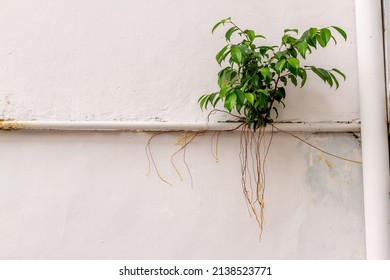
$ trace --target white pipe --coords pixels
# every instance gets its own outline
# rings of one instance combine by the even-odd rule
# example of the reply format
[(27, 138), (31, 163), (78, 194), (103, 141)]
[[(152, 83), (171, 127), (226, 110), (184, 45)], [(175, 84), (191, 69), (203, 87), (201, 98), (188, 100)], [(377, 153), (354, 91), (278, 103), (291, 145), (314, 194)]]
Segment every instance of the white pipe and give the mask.
[[(240, 123), (222, 122), (205, 123), (173, 122), (138, 122), (128, 121), (124, 122), (120, 121), (0, 121), (0, 130), (90, 130), (102, 130), (135, 131), (218, 131), (231, 130), (237, 127)], [(355, 123), (342, 122), (336, 123), (325, 123), (321, 122), (315, 123), (284, 123), (275, 123), (276, 127), (284, 131), (297, 132), (360, 132), (360, 123)], [(266, 131), (271, 131), (270, 126)]]
[(364, 197), (366, 240), (366, 249), (367, 259), (390, 259), (390, 212), (389, 179), (389, 156), (387, 136), (388, 136), (386, 106), (386, 98), (382, 31), (382, 19), (381, 0), (355, 0), (356, 15), (357, 47), (359, 71), (360, 110), (361, 118)]

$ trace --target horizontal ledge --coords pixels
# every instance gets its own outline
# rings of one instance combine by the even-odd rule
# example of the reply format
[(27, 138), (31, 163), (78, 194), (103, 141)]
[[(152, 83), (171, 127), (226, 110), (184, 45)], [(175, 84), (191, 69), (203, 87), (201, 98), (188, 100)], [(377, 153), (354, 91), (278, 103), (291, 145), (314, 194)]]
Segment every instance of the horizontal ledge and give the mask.
[[(241, 124), (232, 122), (193, 123), (185, 122), (153, 122), (119, 121), (13, 121), (0, 121), (0, 130), (50, 130), (73, 131), (132, 131), (136, 132), (159, 131), (228, 131), (236, 128)], [(301, 122), (297, 123), (289, 122), (281, 122), (273, 124), (279, 129), (284, 131), (297, 132), (360, 132), (360, 123), (351, 122)], [(265, 131), (271, 131), (273, 127), (269, 126)]]

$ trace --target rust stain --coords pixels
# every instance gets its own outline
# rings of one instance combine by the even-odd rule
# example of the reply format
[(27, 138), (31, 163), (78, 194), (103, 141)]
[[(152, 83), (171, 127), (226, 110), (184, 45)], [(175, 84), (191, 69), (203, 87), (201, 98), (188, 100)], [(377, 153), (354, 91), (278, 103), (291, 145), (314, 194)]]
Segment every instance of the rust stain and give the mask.
[(318, 155), (319, 160), (324, 161), (325, 163), (329, 169), (330, 171), (333, 167), (333, 164), (329, 161), (322, 155)]
[(10, 131), (13, 130), (17, 130), (26, 128), (26, 126), (21, 123), (21, 122), (9, 120), (5, 121), (6, 120), (0, 120), (0, 130)]

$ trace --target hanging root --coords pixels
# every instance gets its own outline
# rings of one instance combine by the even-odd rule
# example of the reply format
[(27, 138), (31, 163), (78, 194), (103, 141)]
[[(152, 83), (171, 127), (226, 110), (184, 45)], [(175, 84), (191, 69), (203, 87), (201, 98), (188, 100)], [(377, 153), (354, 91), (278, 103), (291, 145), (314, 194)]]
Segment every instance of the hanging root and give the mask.
[(158, 169), (155, 161), (153, 157), (153, 154), (151, 150), (151, 143), (154, 138), (166, 132), (158, 132), (154, 134), (149, 138), (149, 139), (146, 146), (145, 145), (145, 150), (148, 161), (148, 170), (146, 174), (148, 176), (151, 172), (151, 165), (153, 165), (154, 169), (156, 172), (161, 181), (171, 186), (173, 185), (167, 181), (167, 180), (163, 178)]
[[(280, 129), (271, 122), (271, 132), (269, 137), (265, 137), (265, 127), (261, 127), (256, 131), (247, 128), (242, 118), (225, 111), (214, 109), (208, 115), (207, 120), (208, 122), (211, 115), (220, 112), (225, 113), (235, 118), (239, 125), (232, 129), (224, 130), (224, 132), (235, 131), (241, 128), (239, 157), (241, 168), (241, 180), (242, 190), (247, 207), (250, 216), (255, 218), (259, 228), (259, 240), (262, 236), (265, 216), (266, 165), (275, 130), (289, 135), (297, 139), (311, 147), (327, 155), (349, 162), (361, 164), (361, 161), (348, 159), (328, 152), (310, 143), (290, 132)], [(196, 137), (204, 133), (205, 131), (190, 132), (184, 131), (182, 135), (177, 140), (176, 144), (182, 146), (171, 155), (171, 163), (180, 180), (184, 180), (174, 160), (177, 155), (182, 151), (182, 160), (186, 168), (191, 181), (191, 186), (193, 189), (193, 179), (190, 168), (186, 160), (186, 152), (188, 145), (192, 143)], [(151, 143), (154, 138), (166, 132), (157, 132), (151, 136), (145, 148), (145, 150), (149, 165), (147, 175), (150, 174), (152, 165), (161, 181), (169, 185), (171, 185), (167, 180), (163, 178), (158, 169), (151, 150)], [(218, 156), (219, 138), (222, 131), (217, 131), (212, 135), (210, 145), (213, 158), (218, 162), (219, 154)]]
[(277, 127), (273, 124), (271, 124), (273, 129), (275, 129), (280, 132), (284, 133), (293, 137), (299, 140), (309, 146), (323, 153), (332, 157), (337, 158), (341, 160), (349, 162), (358, 164), (362, 164), (362, 161), (349, 159), (344, 157), (339, 156), (335, 154), (328, 152), (310, 143), (303, 139), (292, 133), (281, 129)]
[(270, 148), (273, 136), (273, 130), (268, 142), (265, 141), (265, 128), (262, 127), (255, 132), (244, 127), (241, 129), (240, 148), (240, 153), (239, 153), (241, 168), (241, 183), (243, 192), (247, 206), (250, 215), (254, 217), (259, 227), (259, 237), (261, 240), (264, 222), (265, 200), (266, 174), (266, 161)]
[(193, 178), (190, 169), (186, 160), (186, 149), (189, 144), (198, 136), (204, 133), (202, 132), (204, 131), (199, 131), (195, 132), (186, 132), (177, 140), (176, 144), (180, 144), (181, 146), (171, 157), (171, 163), (176, 173), (182, 182), (183, 178), (176, 165), (174, 161), (175, 156), (181, 152), (183, 152), (183, 156), (182, 160), (186, 167), (191, 182), (191, 186), (193, 189)]
[[(219, 145), (219, 141), (220, 135), (222, 131), (218, 131), (214, 132), (211, 138), (211, 144), (210, 142), (211, 150), (212, 155), (216, 162), (217, 163), (219, 159), (219, 155), (218, 151)], [(213, 148), (214, 147), (213, 143), (213, 141), (214, 143), (214, 138), (216, 138), (215, 147), (215, 152)]]
[[(186, 167), (188, 174), (190, 178), (191, 186), (193, 189), (193, 179), (190, 168), (186, 160), (186, 154), (187, 146), (192, 143), (195, 138), (200, 135), (204, 133), (204, 131), (191, 132), (185, 131), (183, 135), (177, 139), (176, 144), (181, 145), (181, 147), (173, 153), (170, 160), (173, 167), (177, 175), (182, 182), (183, 178), (177, 166), (174, 161), (175, 157), (182, 151), (183, 157), (182, 158), (183, 162)], [(148, 161), (148, 170), (146, 174), (148, 176), (151, 172), (152, 166), (161, 181), (171, 186), (173, 185), (165, 179), (161, 174), (154, 159), (153, 154), (151, 149), (151, 145), (154, 138), (164, 133), (168, 133), (172, 131), (161, 131), (163, 132), (158, 132), (152, 135), (149, 139), (145, 147), (145, 151)]]
[[(186, 152), (188, 145), (192, 143), (195, 138), (200, 135), (206, 132), (202, 130), (200, 131), (191, 132), (187, 131), (183, 131), (183, 134), (177, 139), (176, 144), (181, 145), (181, 147), (172, 154), (170, 161), (172, 166), (180, 180), (184, 181), (183, 177), (177, 166), (175, 162), (175, 158), (181, 151), (183, 156), (182, 160), (187, 170), (190, 180), (192, 189), (193, 187), (193, 177), (189, 166), (186, 160)], [(158, 132), (151, 136), (145, 148), (146, 155), (148, 160), (148, 170), (146, 174), (148, 176), (151, 172), (151, 167), (152, 165), (157, 174), (160, 180), (169, 185), (172, 186), (160, 173), (153, 156), (151, 149), (151, 144), (153, 139), (159, 135), (165, 133), (172, 132), (170, 131), (161, 131), (163, 132)], [(218, 163), (218, 156), (219, 138), (222, 131), (216, 131), (212, 137), (211, 142), (211, 149), (212, 155)], [(210, 115), (217, 112), (221, 112), (226, 113), (238, 119), (239, 125), (233, 129), (223, 130), (226, 131), (234, 131), (238, 129), (244, 125), (239, 116), (233, 115), (226, 111), (214, 109), (208, 115), (207, 119), (209, 122)], [(216, 136), (215, 151), (214, 153), (213, 146), (213, 141)]]
[[(272, 127), (271, 135), (268, 141), (265, 140), (265, 127), (261, 127), (256, 131), (247, 128), (242, 117), (230, 113), (222, 110), (214, 109), (209, 114), (207, 118), (208, 123), (211, 115), (212, 114), (219, 112), (227, 114), (234, 118), (239, 124), (237, 127), (226, 131), (234, 131), (241, 128), (240, 147), (239, 155), (241, 167), (241, 181), (242, 189), (247, 207), (250, 216), (254, 217), (259, 227), (259, 239), (261, 240), (264, 222), (265, 202), (266, 172), (266, 162), (270, 149), (274, 131)], [(213, 148), (213, 139), (215, 134), (213, 135), (211, 143), (212, 156), (218, 161), (218, 143), (220, 132), (218, 132), (217, 137), (215, 154)]]

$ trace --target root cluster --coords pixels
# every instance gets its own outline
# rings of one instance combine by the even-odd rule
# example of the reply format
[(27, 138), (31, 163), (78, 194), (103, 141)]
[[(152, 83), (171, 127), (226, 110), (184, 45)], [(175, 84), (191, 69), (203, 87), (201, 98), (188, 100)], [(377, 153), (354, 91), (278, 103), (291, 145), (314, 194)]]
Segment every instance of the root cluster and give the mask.
[[(268, 126), (272, 128), (270, 133), (266, 133), (265, 126), (259, 128), (255, 131), (247, 127), (238, 116), (230, 115), (237, 118), (240, 124), (236, 128), (225, 131), (233, 131), (240, 130), (240, 147), (239, 154), (241, 177), (241, 185), (248, 211), (251, 217), (254, 217), (259, 227), (259, 238), (261, 238), (263, 231), (265, 208), (266, 174), (266, 164), (272, 142), (273, 136), (275, 131), (287, 134), (295, 138), (313, 148), (325, 154), (348, 162), (361, 164), (361, 161), (348, 159), (326, 151), (287, 131), (281, 130), (272, 123)], [(182, 160), (186, 168), (191, 181), (191, 186), (193, 186), (193, 179), (190, 168), (186, 160), (186, 150), (189, 144), (193, 142), (196, 137), (206, 132), (205, 131), (189, 132), (183, 131), (181, 137), (179, 137), (176, 143), (181, 146), (172, 155), (170, 161), (172, 166), (180, 180), (183, 181), (183, 177), (175, 162), (176, 157), (182, 153)], [(153, 139), (158, 136), (166, 132), (157, 132), (150, 137), (145, 149), (149, 164), (149, 168), (147, 175), (151, 172), (152, 165), (161, 181), (169, 185), (171, 185), (160, 173), (153, 156), (151, 145)], [(218, 152), (219, 138), (222, 131), (215, 132), (211, 138), (211, 154), (218, 163)], [(217, 112), (220, 110), (215, 110), (212, 112)]]
[[(261, 128), (256, 131), (250, 130), (245, 125), (240, 125), (235, 130), (240, 129), (240, 147), (239, 156), (241, 168), (241, 184), (245, 200), (250, 216), (255, 218), (260, 230), (260, 238), (262, 233), (264, 221), (265, 199), (266, 173), (266, 161), (270, 149), (273, 136), (273, 130), (268, 140), (266, 136), (265, 128)], [(181, 146), (173, 153), (170, 160), (172, 166), (180, 180), (183, 181), (183, 177), (175, 162), (176, 157), (181, 153), (182, 155), (182, 160), (185, 165), (191, 181), (191, 186), (193, 186), (193, 179), (190, 168), (186, 160), (186, 149), (189, 144), (193, 142), (196, 137), (205, 132), (183, 132), (182, 136), (178, 138), (176, 144)], [(154, 159), (151, 147), (152, 141), (154, 138), (166, 132), (158, 132), (150, 137), (145, 149), (149, 165), (147, 175), (151, 172), (152, 166), (161, 181), (171, 186), (172, 184), (163, 177), (160, 172)], [(217, 163), (218, 161), (218, 153), (219, 139), (221, 131), (214, 133), (211, 139), (211, 153)]]
[(273, 136), (273, 130), (269, 137), (268, 141), (265, 136), (265, 127), (261, 128), (256, 131), (250, 130), (245, 127), (243, 127), (241, 131), (240, 146), (240, 153), (239, 153), (241, 168), (241, 181), (242, 189), (248, 209), (250, 215), (255, 217), (260, 230), (260, 239), (262, 234), (264, 221), (265, 201), (266, 177), (266, 160), (270, 149)]

